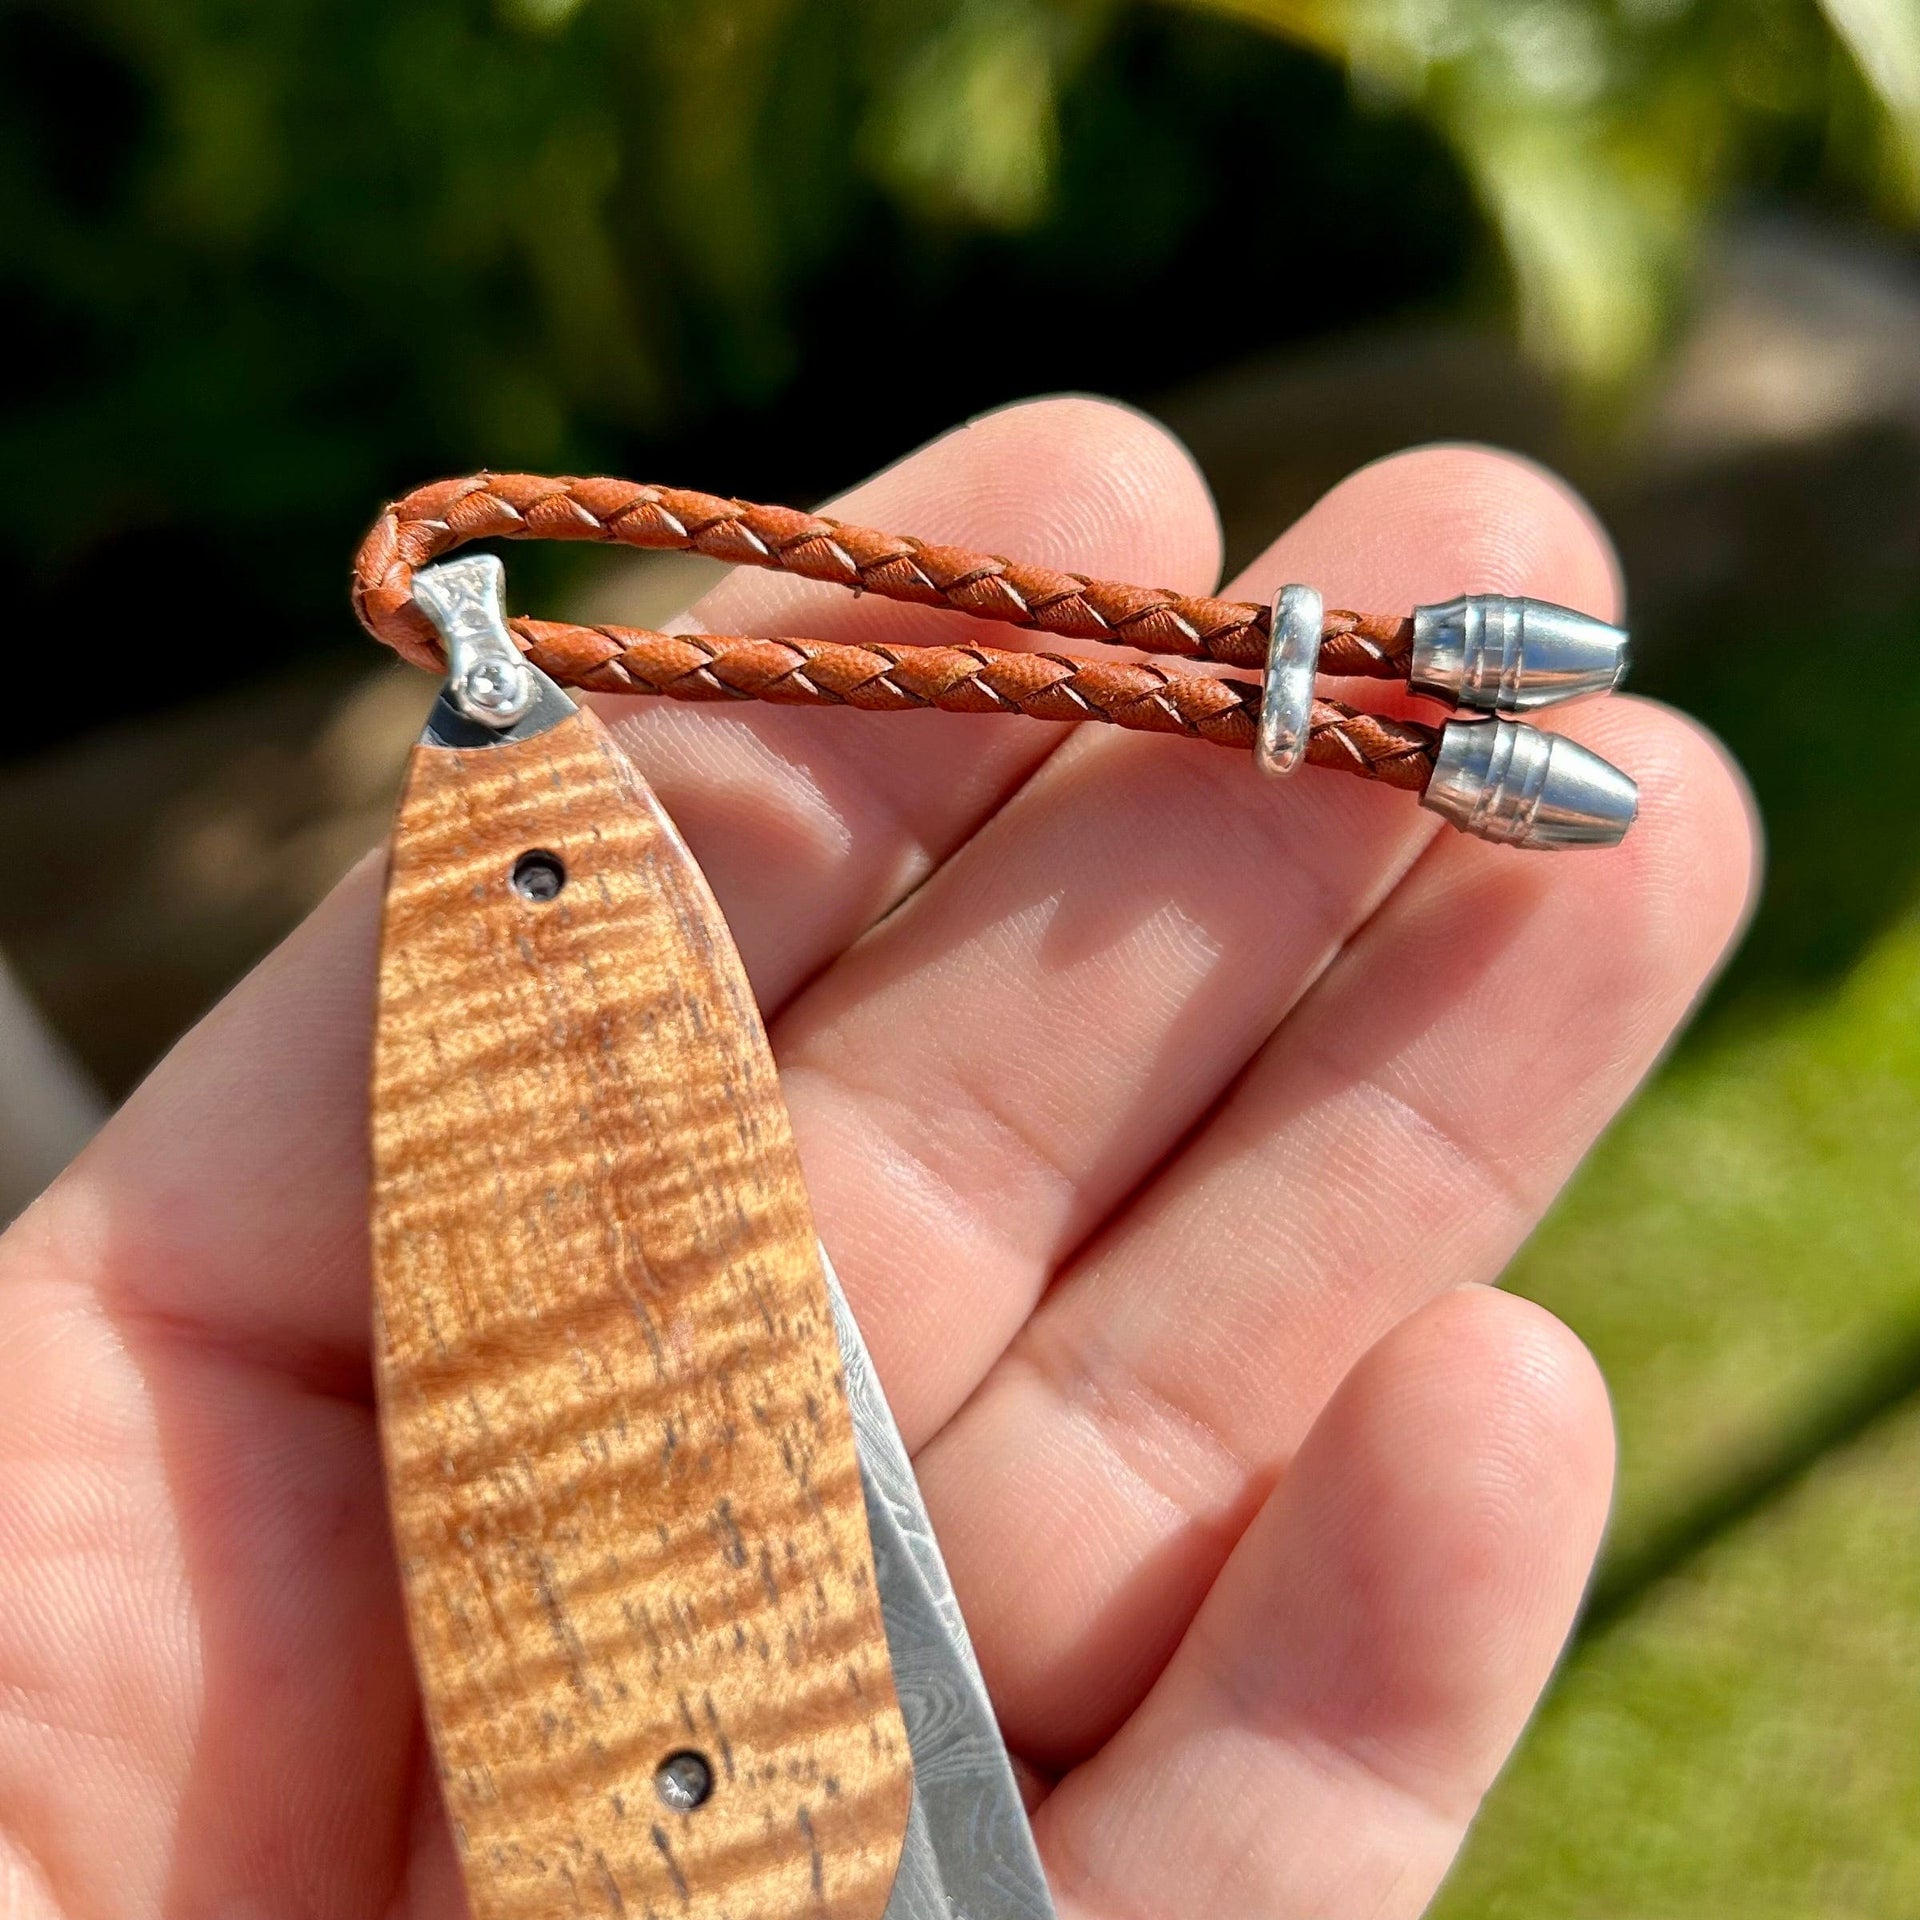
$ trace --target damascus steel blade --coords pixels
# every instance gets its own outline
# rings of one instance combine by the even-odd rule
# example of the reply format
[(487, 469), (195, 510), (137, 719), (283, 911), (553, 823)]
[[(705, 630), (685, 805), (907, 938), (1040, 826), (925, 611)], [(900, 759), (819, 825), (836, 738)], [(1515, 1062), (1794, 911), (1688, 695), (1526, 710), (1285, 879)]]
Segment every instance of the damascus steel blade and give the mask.
[(1022, 1801), (981, 1674), (902, 1440), (825, 1248), (821, 1255), (836, 1323), (856, 1435), (885, 1628), (914, 1764), (913, 1801), (901, 1864), (883, 1920), (1054, 1920), (1054, 1910)]

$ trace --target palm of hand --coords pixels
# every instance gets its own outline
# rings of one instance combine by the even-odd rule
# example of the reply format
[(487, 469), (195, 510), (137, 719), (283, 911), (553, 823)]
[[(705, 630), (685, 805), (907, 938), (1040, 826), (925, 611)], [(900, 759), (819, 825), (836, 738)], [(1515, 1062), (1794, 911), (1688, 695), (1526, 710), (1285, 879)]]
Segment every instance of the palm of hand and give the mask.
[[(1026, 724), (629, 710), (620, 729), (709, 872), (767, 1009), (818, 1215), (908, 1437), (1013, 1751), (1034, 1773), (1036, 1828), (1065, 1920), (1197, 1920), (1217, 1912), (1410, 1916), (1422, 1911), (1553, 1663), (1596, 1547), (1612, 1474), (1605, 1392), (1572, 1335), (1488, 1282), (1680, 1020), (1741, 912), (1750, 856), (1743, 799), (1713, 747), (1670, 713), (1618, 700), (1568, 722), (1646, 782), (1642, 823), (1617, 853), (1540, 861), (1445, 837), (1402, 797), (1315, 775), (1269, 790), (1222, 753)], [(388, 1541), (367, 1376), (364, 1103), (377, 876), (364, 866), (174, 1054), (0, 1250), (0, 1907), (12, 1920), (460, 1914), (459, 1878), (423, 1742)], [(860, 490), (849, 514), (1118, 577), (1208, 588), (1218, 548), (1210, 505), (1179, 449), (1137, 416), (1076, 400), (1011, 409), (937, 443)], [(1573, 501), (1530, 468), (1483, 453), (1436, 450), (1366, 469), (1252, 567), (1239, 592), (1302, 576), (1359, 605), (1500, 587), (1611, 612), (1606, 548)], [(733, 578), (700, 609), (713, 628), (936, 638), (952, 618), (858, 603), (785, 579)]]

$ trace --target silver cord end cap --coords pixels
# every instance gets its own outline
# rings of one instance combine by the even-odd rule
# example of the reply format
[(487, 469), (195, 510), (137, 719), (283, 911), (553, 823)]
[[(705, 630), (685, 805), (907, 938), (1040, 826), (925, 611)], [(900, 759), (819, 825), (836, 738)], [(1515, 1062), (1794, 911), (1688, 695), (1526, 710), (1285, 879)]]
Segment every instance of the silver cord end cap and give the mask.
[(1505, 595), (1465, 595), (1449, 602), (1415, 608), (1409, 685), (1414, 692), (1485, 712), (1524, 712), (1617, 688), (1628, 670), (1629, 636), (1625, 630), (1591, 616), (1541, 600)]
[(1420, 802), (1463, 831), (1497, 844), (1545, 850), (1616, 845), (1625, 837), (1637, 814), (1638, 790), (1632, 779), (1595, 753), (1568, 739), (1522, 723), (1496, 720), (1452, 721), (1445, 726), (1433, 774)]

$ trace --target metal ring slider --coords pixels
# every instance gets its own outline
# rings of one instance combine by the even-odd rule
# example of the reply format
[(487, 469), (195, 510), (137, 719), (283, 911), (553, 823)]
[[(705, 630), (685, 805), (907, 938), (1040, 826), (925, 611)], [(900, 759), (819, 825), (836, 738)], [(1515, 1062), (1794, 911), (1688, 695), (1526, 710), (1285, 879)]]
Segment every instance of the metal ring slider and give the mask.
[(1304, 759), (1310, 734), (1314, 691), (1324, 622), (1323, 596), (1309, 586), (1291, 584), (1280, 587), (1274, 598), (1261, 706), (1254, 752), (1255, 764), (1264, 775), (1281, 778), (1292, 773)]

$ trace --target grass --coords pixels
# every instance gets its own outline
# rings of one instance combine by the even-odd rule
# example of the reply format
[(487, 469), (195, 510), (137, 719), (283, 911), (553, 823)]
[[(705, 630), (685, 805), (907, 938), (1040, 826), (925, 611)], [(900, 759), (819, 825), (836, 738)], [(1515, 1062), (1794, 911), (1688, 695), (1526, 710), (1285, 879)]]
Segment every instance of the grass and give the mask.
[(1438, 1913), (1449, 1920), (1871, 1920), (1920, 1912), (1920, 1504), (1920, 1409), (1906, 1408), (1819, 1462), (1782, 1498), (1712, 1543), (1577, 1649), (1519, 1761), (1494, 1795)]
[(1774, 847), (1774, 878), (1747, 948), (1695, 1034), (1612, 1133), (1508, 1276), (1586, 1337), (1610, 1379), (1622, 1435), (1622, 1478), (1612, 1537), (1585, 1627), (1528, 1742), (1495, 1793), (1439, 1910), (1442, 1920), (1706, 1920), (1809, 1920), (1920, 1913), (1920, 1236), (1920, 914), (1915, 908), (1920, 818), (1902, 758), (1852, 749), (1847, 714), (1815, 701), (1803, 664), (1844, 642), (1885, 739), (1914, 738), (1920, 694), (1901, 690), (1920, 607), (1827, 634), (1742, 632), (1737, 659), (1694, 650), (1666, 686), (1725, 732), (1752, 773)]

